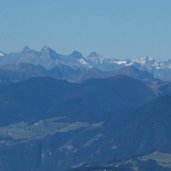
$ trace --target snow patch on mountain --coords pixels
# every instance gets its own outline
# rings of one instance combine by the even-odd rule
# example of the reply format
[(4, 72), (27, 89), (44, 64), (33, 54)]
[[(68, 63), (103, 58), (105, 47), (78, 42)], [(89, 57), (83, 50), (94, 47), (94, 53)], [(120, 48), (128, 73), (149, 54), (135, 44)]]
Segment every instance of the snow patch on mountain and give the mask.
[(83, 59), (79, 59), (80, 64), (88, 66), (90, 68), (92, 68), (92, 66), (87, 62)]
[(127, 61), (125, 60), (119, 60), (117, 61), (112, 62), (119, 65), (127, 64)]

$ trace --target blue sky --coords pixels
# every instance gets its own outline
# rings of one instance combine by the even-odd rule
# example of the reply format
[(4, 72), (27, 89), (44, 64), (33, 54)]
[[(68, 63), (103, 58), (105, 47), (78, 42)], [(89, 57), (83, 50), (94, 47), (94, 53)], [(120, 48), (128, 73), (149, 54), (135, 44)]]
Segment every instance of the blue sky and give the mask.
[(27, 45), (32, 48), (39, 50), (42, 46), (49, 46), (61, 53), (67, 54), (74, 50), (79, 50), (85, 55), (92, 51), (96, 51), (104, 56), (109, 57), (123, 58), (130, 57), (153, 56), (159, 58), (171, 58), (171, 0), (13, 0), (0, 0), (0, 50), (5, 52), (18, 51)]

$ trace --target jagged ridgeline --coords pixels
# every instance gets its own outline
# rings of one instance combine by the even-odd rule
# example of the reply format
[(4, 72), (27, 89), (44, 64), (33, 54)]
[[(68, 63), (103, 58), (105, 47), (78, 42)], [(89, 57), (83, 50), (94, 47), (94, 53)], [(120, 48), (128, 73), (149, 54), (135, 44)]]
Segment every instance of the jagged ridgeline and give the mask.
[(20, 52), (11, 53), (7, 54), (0, 51), (0, 83), (4, 85), (21, 81), (33, 77), (42, 76), (46, 76), (59, 79), (66, 80), (72, 82), (79, 82), (91, 78), (104, 78), (121, 74), (130, 76), (138, 79), (149, 80), (164, 80), (166, 81), (171, 80), (171, 60), (164, 61), (158, 60), (154, 58), (150, 57), (145, 57), (134, 59), (119, 59), (103, 57), (95, 52), (90, 53), (88, 56), (83, 56), (79, 51), (73, 51), (70, 55), (65, 55), (58, 53), (54, 50), (48, 47), (44, 47), (39, 51), (26, 47)]

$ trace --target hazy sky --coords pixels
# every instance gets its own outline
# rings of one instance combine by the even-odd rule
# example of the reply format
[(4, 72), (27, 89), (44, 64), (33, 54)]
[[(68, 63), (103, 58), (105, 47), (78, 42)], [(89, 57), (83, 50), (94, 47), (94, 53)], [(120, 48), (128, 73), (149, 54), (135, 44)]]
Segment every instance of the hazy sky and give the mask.
[(27, 45), (32, 48), (39, 50), (42, 46), (49, 46), (61, 53), (67, 54), (74, 50), (80, 50), (85, 56), (91, 51), (95, 51), (107, 57), (133, 57), (150, 56), (166, 58), (171, 58), (171, 0), (0, 0), (0, 50), (7, 52), (16, 51), (20, 50)]

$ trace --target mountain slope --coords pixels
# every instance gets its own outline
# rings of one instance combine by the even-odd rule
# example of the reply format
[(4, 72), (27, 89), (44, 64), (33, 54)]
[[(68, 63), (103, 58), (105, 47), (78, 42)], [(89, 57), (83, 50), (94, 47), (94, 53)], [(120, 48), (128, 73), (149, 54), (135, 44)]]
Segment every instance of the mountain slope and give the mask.
[(95, 120), (99, 120), (103, 118), (107, 118), (108, 113), (115, 112), (122, 110), (122, 111), (130, 108), (134, 108), (150, 100), (155, 96), (153, 91), (142, 82), (132, 78), (125, 76), (118, 76), (113, 78), (101, 79), (96, 79), (88, 80), (84, 82), (79, 84), (75, 84), (64, 81), (57, 80), (49, 78), (33, 78), (23, 82), (0, 88), (0, 113), (1, 123), (4, 119), (9, 121), (13, 119), (21, 120), (24, 119), (37, 119), (35, 118), (63, 115), (69, 115), (73, 117), (82, 117), (88, 119)]
[[(132, 168), (136, 161), (136, 166), (159, 168), (164, 166), (157, 167), (162, 163), (153, 164), (145, 163), (142, 159), (146, 159), (150, 156), (154, 157), (153, 152), (158, 151), (164, 155), (171, 152), (170, 128), (171, 96), (156, 97), (152, 89), (145, 83), (139, 80), (126, 76), (121, 75), (104, 79), (90, 79), (78, 84), (49, 78), (34, 78), (15, 84), (0, 87), (0, 164), (0, 169), (6, 171), (10, 171), (14, 170), (19, 171), (23, 170), (44, 171), (50, 170), (53, 171), (58, 170), (65, 171), (71, 168), (77, 168), (81, 166), (90, 166), (108, 166), (106, 170), (112, 166), (112, 170), (118, 164), (124, 168)], [(143, 157), (141, 160), (137, 157)]]
[[(171, 154), (171, 141), (170, 137), (171, 133), (170, 125), (171, 119), (171, 96), (162, 96), (136, 110), (135, 111), (130, 118), (126, 121), (125, 126), (125, 130), (123, 130), (123, 132), (126, 136), (122, 137), (121, 142), (125, 142), (122, 144), (125, 146), (125, 150), (129, 148), (128, 153), (134, 151), (135, 155), (137, 153), (142, 154), (157, 150), (163, 152), (170, 152)], [(122, 136), (122, 132), (121, 135)]]

